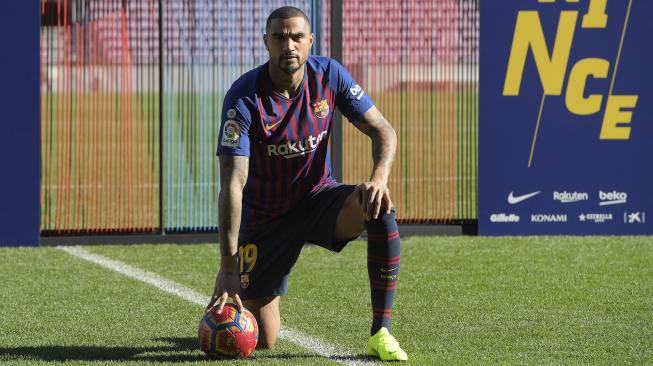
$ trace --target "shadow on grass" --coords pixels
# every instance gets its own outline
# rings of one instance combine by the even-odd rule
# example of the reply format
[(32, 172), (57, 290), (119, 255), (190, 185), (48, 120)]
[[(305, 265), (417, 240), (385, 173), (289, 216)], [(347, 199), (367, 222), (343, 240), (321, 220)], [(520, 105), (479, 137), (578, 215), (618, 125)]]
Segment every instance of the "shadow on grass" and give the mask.
[[(19, 347), (0, 347), (0, 359), (7, 360), (70, 361), (139, 361), (155, 363), (160, 362), (196, 362), (200, 361), (215, 362), (217, 360), (210, 360), (200, 351), (196, 338), (190, 337), (174, 337), (172, 338), (158, 338), (153, 341), (169, 343), (168, 345), (154, 346), (120, 346), (68, 345), (29, 346)], [(309, 353), (294, 354), (290, 353), (276, 353), (258, 350), (252, 355), (253, 359), (263, 360), (268, 359), (284, 359), (289, 360), (303, 358), (316, 358), (321, 356)], [(340, 358), (336, 356), (333, 360), (362, 359), (357, 356)]]

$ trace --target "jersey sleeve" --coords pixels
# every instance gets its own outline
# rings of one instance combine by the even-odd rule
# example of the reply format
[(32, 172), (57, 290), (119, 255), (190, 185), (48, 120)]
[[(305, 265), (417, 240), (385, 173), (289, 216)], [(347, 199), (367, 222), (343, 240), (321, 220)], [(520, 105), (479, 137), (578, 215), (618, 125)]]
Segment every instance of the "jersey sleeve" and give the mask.
[(345, 117), (351, 121), (355, 120), (372, 107), (374, 103), (367, 93), (355, 81), (347, 70), (340, 64), (332, 59), (332, 76), (336, 83), (336, 105)]
[(217, 155), (250, 156), (250, 140), (249, 140), (251, 121), (251, 116), (242, 99), (236, 99), (231, 96), (232, 91), (230, 90), (225, 97), (222, 110), (218, 144)]

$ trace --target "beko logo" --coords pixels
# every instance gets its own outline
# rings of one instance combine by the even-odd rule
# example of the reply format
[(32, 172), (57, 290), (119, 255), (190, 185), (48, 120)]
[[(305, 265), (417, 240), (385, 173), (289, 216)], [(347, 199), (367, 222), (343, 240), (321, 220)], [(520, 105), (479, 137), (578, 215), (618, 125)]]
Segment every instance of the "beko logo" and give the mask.
[(622, 204), (627, 202), (627, 198), (628, 196), (626, 192), (621, 192), (615, 191), (607, 192), (599, 191), (599, 197), (600, 201), (599, 205), (603, 206), (607, 205)]

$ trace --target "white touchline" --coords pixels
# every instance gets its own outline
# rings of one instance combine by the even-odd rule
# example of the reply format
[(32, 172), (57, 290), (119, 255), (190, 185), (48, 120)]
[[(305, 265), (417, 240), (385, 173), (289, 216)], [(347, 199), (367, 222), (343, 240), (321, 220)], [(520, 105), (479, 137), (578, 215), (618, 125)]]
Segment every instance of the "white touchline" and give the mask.
[[(91, 253), (78, 246), (57, 246), (56, 248), (76, 257), (92, 262), (100, 266), (122, 274), (126, 276), (146, 283), (154, 286), (168, 293), (173, 294), (198, 305), (205, 306), (210, 300), (209, 296), (202, 295), (187, 287), (164, 278), (158, 275), (103, 256)], [(303, 348), (344, 365), (351, 366), (365, 365), (366, 366), (374, 365), (374, 362), (365, 360), (356, 360), (354, 356), (348, 351), (338, 348), (315, 337), (303, 333), (299, 331), (283, 327), (280, 332), (280, 337)]]

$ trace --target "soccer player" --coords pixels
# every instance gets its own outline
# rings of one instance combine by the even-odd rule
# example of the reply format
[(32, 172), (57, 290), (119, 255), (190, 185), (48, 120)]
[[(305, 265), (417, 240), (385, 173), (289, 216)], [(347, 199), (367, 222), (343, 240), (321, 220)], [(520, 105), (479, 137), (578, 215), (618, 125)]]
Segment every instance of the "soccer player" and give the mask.
[[(396, 133), (365, 92), (342, 66), (332, 59), (308, 55), (314, 40), (306, 14), (294, 7), (281, 7), (269, 14), (263, 39), (270, 58), (267, 63), (246, 73), (233, 83), (224, 100), (217, 152), (220, 160), (219, 232), (221, 261), (208, 311), (217, 301), (220, 311), (229, 297), (242, 310), (243, 305), (252, 311), (259, 323), (259, 347), (270, 348), (275, 344), (280, 328), (280, 295), (286, 294), (288, 276), (306, 241), (337, 252), (366, 229), (368, 236), (367, 262), (373, 314), (368, 353), (383, 360), (406, 360), (407, 356), (389, 330), (400, 259), (400, 240), (387, 182), (396, 149)], [(333, 112), (336, 106), (360, 131), (371, 138), (373, 153), (373, 167), (369, 181), (356, 186), (340, 184), (332, 177), (328, 146)]]

